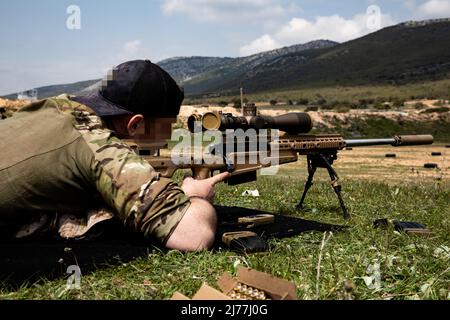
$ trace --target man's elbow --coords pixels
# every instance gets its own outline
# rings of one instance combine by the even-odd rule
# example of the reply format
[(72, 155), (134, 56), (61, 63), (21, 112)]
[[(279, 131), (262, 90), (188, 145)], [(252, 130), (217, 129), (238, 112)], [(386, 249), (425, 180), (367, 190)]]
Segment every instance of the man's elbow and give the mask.
[(166, 243), (167, 248), (182, 251), (201, 251), (210, 249), (213, 245), (215, 238), (217, 219), (216, 213), (214, 207), (207, 201), (199, 199), (192, 199), (191, 204), (184, 216)]

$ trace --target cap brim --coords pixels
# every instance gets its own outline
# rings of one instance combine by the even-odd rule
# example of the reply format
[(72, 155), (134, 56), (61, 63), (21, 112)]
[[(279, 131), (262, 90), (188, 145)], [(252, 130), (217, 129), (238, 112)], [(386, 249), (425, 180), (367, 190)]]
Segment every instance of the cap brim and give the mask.
[(82, 104), (86, 105), (94, 110), (97, 115), (103, 117), (124, 115), (133, 114), (133, 113), (129, 111), (124, 109), (117, 105), (105, 99), (98, 91), (99, 90), (95, 90), (90, 92), (84, 92), (76, 96), (71, 98), (71, 100), (75, 101)]

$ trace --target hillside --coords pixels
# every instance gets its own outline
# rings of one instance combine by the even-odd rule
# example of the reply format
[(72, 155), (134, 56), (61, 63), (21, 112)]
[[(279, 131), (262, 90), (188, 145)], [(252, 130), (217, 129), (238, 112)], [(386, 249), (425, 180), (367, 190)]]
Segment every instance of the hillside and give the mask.
[(222, 68), (233, 62), (236, 59), (232, 58), (206, 57), (201, 57), (198, 56), (194, 57), (179, 57), (167, 59), (157, 63), (165, 70), (179, 83), (183, 83), (190, 80), (200, 74), (207, 72), (212, 69)]
[(425, 80), (438, 80), (446, 77), (450, 71), (450, 34), (450, 19), (419, 22), (410, 22), (387, 28), (358, 39), (338, 45), (319, 49), (313, 49), (279, 55), (256, 66), (250, 72), (246, 71), (223, 75), (220, 70), (216, 69), (200, 75), (184, 84), (187, 93), (191, 95), (217, 92), (236, 91), (241, 83), (245, 87), (247, 92), (259, 92), (267, 90), (274, 90), (307, 87), (318, 87), (338, 85), (353, 86), (368, 84), (403, 84)]
[(234, 79), (241, 74), (255, 75), (254, 70), (259, 67), (263, 67), (267, 64), (276, 64), (281, 57), (288, 55), (298, 55), (308, 50), (312, 50), (335, 47), (338, 43), (326, 40), (316, 40), (304, 44), (300, 44), (264, 52), (245, 57), (233, 58), (199, 57), (181, 57), (164, 60), (157, 63), (164, 69), (172, 75), (181, 84), (186, 85), (190, 88), (192, 83), (200, 82), (201, 84), (208, 78), (208, 85), (212, 85), (217, 82), (220, 83), (229, 78)]
[[(69, 84), (55, 85), (46, 86), (37, 88), (38, 94), (38, 99), (41, 99), (49, 97), (58, 95), (64, 93), (72, 94), (80, 91), (94, 84), (100, 80), (86, 80), (88, 81), (83, 81)], [(1, 97), (7, 99), (17, 99), (17, 93), (14, 93)]]

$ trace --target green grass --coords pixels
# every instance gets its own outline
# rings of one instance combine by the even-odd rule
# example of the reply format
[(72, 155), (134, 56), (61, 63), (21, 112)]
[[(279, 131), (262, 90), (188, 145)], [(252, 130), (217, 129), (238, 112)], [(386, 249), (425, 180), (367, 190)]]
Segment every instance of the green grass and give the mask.
[[(293, 209), (299, 198), (305, 178), (288, 176), (262, 177), (256, 182), (235, 187), (220, 185), (217, 191), (217, 203), (223, 205), (240, 206), (299, 216), (308, 219), (331, 223), (346, 224), (350, 227), (348, 231), (333, 234), (323, 249), (319, 277), (317, 282), (317, 267), (323, 233), (304, 233), (296, 237), (272, 241), (273, 249), (269, 252), (245, 255), (227, 251), (222, 251), (185, 254), (173, 251), (165, 254), (156, 250), (147, 256), (129, 262), (103, 267), (82, 277), (81, 290), (64, 291), (66, 279), (28, 284), (13, 292), (6, 287), (0, 288), (0, 299), (167, 299), (177, 290), (191, 297), (205, 281), (216, 287), (216, 280), (225, 270), (234, 274), (237, 263), (296, 282), (299, 299), (343, 299), (346, 295), (356, 299), (448, 299), (450, 292), (449, 252), (442, 253), (450, 247), (449, 189), (430, 182), (420, 182), (410, 185), (391, 185), (362, 181), (345, 181), (343, 189), (345, 201), (354, 218), (346, 223), (340, 216), (336, 199), (328, 183), (320, 176), (307, 198), (307, 204), (312, 210), (306, 213), (299, 213)], [(373, 229), (372, 224), (376, 218), (390, 218), (424, 223), (436, 233), (433, 237), (425, 238), (398, 233), (391, 229)], [(377, 289), (369, 289), (362, 278), (370, 275), (367, 266), (380, 263), (381, 287)], [(261, 197), (256, 198), (241, 197), (243, 190), (255, 188), (260, 191)], [(352, 290), (347, 294), (344, 288), (346, 283)]]
[(444, 117), (433, 121), (422, 121), (400, 120), (397, 121), (386, 118), (382, 116), (373, 116), (365, 119), (359, 118), (353, 118), (350, 123), (345, 124), (338, 120), (332, 120), (333, 128), (322, 128), (314, 131), (311, 133), (339, 133), (349, 140), (353, 137), (373, 138), (388, 137), (401, 134), (431, 134), (436, 142), (446, 142), (450, 141), (450, 128), (448, 119)]
[[(374, 99), (378, 101), (388, 101), (393, 99), (406, 100), (424, 98), (449, 99), (450, 95), (450, 79), (434, 81), (427, 81), (402, 85), (372, 85), (350, 86), (329, 86), (309, 87), (287, 90), (270, 90), (260, 93), (244, 94), (249, 101), (258, 102), (268, 102), (273, 99), (280, 102), (295, 101), (302, 99), (308, 99), (310, 104), (315, 101), (320, 97), (323, 98), (328, 102), (335, 101), (354, 103), (358, 103), (361, 99)], [(238, 98), (238, 96), (227, 96), (223, 96), (211, 98), (212, 97), (198, 98), (188, 97), (185, 103), (190, 104), (217, 103), (220, 101), (232, 101), (233, 98)]]

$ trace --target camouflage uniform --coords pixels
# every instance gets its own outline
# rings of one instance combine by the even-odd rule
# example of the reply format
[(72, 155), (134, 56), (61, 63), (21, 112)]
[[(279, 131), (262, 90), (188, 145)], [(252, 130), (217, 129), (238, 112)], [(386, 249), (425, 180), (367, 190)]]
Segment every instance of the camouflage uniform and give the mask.
[[(0, 122), (0, 149), (3, 153), (0, 157), (0, 225), (17, 228), (15, 236), (20, 238), (28, 236), (37, 232), (54, 228), (64, 238), (83, 238), (91, 228), (100, 222), (115, 217), (121, 220), (125, 226), (165, 243), (189, 207), (189, 199), (172, 180), (160, 177), (147, 162), (117, 138), (105, 126), (101, 119), (89, 107), (70, 100), (66, 94), (57, 97), (33, 103), (23, 108), (11, 118)], [(98, 198), (105, 206), (98, 210)]]

